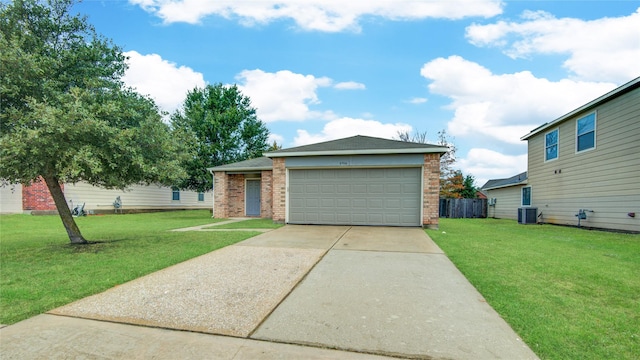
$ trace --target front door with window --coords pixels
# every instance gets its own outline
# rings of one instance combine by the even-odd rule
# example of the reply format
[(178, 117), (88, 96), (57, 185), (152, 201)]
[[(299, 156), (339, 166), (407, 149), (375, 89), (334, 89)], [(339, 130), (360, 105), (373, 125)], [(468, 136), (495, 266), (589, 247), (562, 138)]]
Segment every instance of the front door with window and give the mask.
[(260, 216), (260, 202), (261, 184), (261, 180), (246, 180), (246, 216)]

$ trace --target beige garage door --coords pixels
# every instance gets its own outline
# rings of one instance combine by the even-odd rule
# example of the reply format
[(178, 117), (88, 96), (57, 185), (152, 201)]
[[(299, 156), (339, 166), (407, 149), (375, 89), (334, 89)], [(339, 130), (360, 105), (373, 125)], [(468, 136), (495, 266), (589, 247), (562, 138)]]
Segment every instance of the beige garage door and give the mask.
[(421, 168), (375, 168), (373, 169), (302, 169), (289, 171), (289, 223), (300, 224), (374, 225), (397, 226), (420, 226), (421, 188)]

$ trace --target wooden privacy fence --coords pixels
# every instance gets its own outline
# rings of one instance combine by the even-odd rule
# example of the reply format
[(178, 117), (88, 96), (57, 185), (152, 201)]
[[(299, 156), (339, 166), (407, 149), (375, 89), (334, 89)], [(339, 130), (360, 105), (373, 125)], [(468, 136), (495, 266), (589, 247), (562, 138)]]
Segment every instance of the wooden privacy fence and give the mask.
[(487, 218), (487, 199), (465, 199), (441, 198), (439, 202), (439, 216), (445, 218)]

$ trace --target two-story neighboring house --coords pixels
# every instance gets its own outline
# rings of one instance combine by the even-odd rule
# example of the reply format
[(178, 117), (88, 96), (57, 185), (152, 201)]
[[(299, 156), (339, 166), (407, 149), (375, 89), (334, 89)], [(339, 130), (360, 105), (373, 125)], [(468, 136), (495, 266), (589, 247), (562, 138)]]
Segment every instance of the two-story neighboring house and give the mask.
[[(567, 225), (579, 225), (588, 227), (640, 232), (640, 77), (631, 81), (553, 121), (540, 126), (520, 139), (528, 141), (528, 168), (526, 182), (513, 184), (510, 191), (521, 196), (519, 207), (536, 208), (537, 222)], [(488, 183), (483, 187), (490, 198), (495, 196), (497, 205), (501, 200), (499, 194), (490, 190), (492, 184)], [(517, 217), (518, 209), (514, 207), (509, 213)]]

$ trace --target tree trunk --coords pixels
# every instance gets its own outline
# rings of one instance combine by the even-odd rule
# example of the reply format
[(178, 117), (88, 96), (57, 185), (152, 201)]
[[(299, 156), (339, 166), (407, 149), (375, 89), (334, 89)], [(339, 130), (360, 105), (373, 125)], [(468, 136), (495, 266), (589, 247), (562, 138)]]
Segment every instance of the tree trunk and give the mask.
[(72, 244), (84, 244), (89, 243), (83, 237), (74, 219), (68, 206), (58, 178), (52, 175), (53, 176), (43, 176), (45, 182), (53, 199), (63, 224)]

